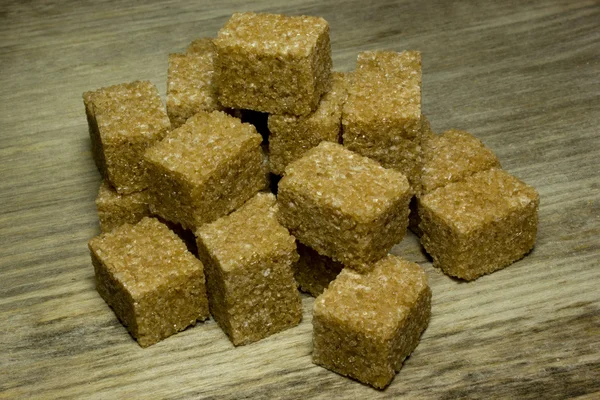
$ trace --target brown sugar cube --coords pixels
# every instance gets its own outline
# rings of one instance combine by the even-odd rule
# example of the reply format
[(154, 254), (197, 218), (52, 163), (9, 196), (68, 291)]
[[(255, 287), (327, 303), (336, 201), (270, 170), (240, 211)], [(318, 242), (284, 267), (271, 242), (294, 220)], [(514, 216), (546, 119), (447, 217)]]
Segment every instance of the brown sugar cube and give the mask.
[(461, 181), (478, 172), (494, 168), (501, 168), (500, 162), (494, 153), (478, 139), (467, 132), (458, 130), (449, 130), (440, 135), (424, 135), (422, 143), (422, 166), (420, 182), (416, 189), (417, 193), (415, 200), (411, 203), (410, 228), (419, 235), (421, 234), (418, 228), (419, 221), (418, 214), (418, 198), (432, 191), (449, 183)]
[(211, 38), (195, 40), (189, 47), (186, 54), (170, 54), (168, 58), (169, 65), (168, 70), (166, 106), (168, 115), (174, 128), (181, 126), (190, 117), (200, 111), (211, 111), (223, 109), (217, 100), (216, 88), (213, 82), (215, 49)]
[(534, 188), (525, 184), (513, 176), (500, 169), (491, 169), (472, 175), (463, 181), (449, 184), (421, 197), (419, 205), (420, 227), (423, 232), (421, 242), (426, 250), (433, 257), (433, 265), (449, 275), (466, 280), (473, 280), (481, 276), (503, 268), (520, 259), (532, 249), (536, 238), (538, 219), (539, 196)]
[(332, 79), (332, 88), (321, 99), (316, 110), (305, 116), (283, 115), (269, 115), (268, 126), (270, 132), (269, 141), (269, 158), (271, 171), (275, 174), (282, 175), (287, 165), (301, 157), (308, 150), (316, 146), (323, 140), (339, 143), (341, 139), (341, 119), (342, 107), (347, 95), (347, 81), (346, 74), (334, 72)]
[(343, 109), (342, 124), (344, 145), (353, 151), (378, 161), (386, 168), (394, 168), (405, 174), (412, 186), (417, 183), (420, 169), (420, 146), (422, 130), (421, 115), (421, 54), (415, 51), (406, 51), (401, 53), (381, 51), (367, 51), (359, 54), (353, 83), (349, 88), (348, 97)]
[(99, 169), (103, 174), (106, 180), (115, 188), (118, 193), (125, 194), (143, 190), (147, 187), (146, 172), (141, 161), (144, 151), (155, 143), (163, 138), (170, 129), (170, 123), (156, 87), (148, 81), (137, 81), (132, 83), (128, 83), (107, 87), (84, 93), (83, 97), (87, 115), (94, 158)]
[(330, 73), (332, 65), (328, 23), (322, 18), (306, 16), (288, 16), (272, 14), (235, 13), (218, 33), (215, 43), (217, 51), (215, 74), (221, 104), (227, 107), (253, 110), (277, 114), (306, 115), (316, 108), (320, 98), (330, 85)]
[(206, 267), (207, 283), (211, 313), (235, 346), (251, 343), (299, 324), (302, 316), (301, 304), (291, 266), (298, 258), (294, 239), (285, 228), (277, 222), (275, 196), (270, 193), (259, 193), (242, 207), (228, 216), (201, 227), (197, 232), (199, 254)]
[(350, 377), (379, 389), (385, 388), (401, 368), (405, 358), (411, 354), (418, 344), (422, 333), (428, 325), (431, 312), (431, 293), (424, 270), (418, 265), (395, 256), (389, 255), (376, 263), (372, 272), (361, 274), (345, 268), (322, 294), (315, 300), (313, 319), (313, 362), (342, 375)]
[(100, 228), (102, 232), (108, 232), (125, 223), (134, 224), (138, 222), (145, 217), (150, 216), (146, 192), (144, 191), (127, 194), (119, 194), (104, 180), (101, 185), (95, 202), (99, 218)]
[(263, 167), (264, 157), (261, 150), (261, 138), (253, 126), (243, 123), (238, 119), (219, 111), (209, 113), (201, 112), (188, 119), (185, 124), (171, 132), (166, 138), (147, 151), (144, 156), (150, 178), (148, 193), (151, 212), (167, 220), (181, 225), (186, 229), (195, 231), (201, 224), (213, 221), (237, 208), (267, 185), (265, 172)]
[(100, 295), (114, 311), (118, 318), (142, 347), (147, 347), (192, 325), (198, 320), (206, 320), (209, 316), (209, 312), (203, 268), (203, 264), (190, 253), (181, 239), (156, 219), (145, 218), (135, 225), (125, 224), (109, 233), (105, 233), (90, 240), (89, 247), (95, 272), (97, 289)]
[(212, 54), (210, 58), (213, 65), (214, 61), (213, 61), (216, 50), (214, 44), (214, 38), (203, 37), (205, 38), (200, 38), (196, 39), (189, 44), (186, 50), (186, 54), (205, 54), (209, 53)]
[(319, 253), (297, 241), (297, 250), (299, 255), (299, 259), (294, 265), (294, 277), (301, 291), (308, 293), (314, 297), (319, 296), (337, 276), (343, 268), (342, 264), (333, 260), (328, 257), (320, 255)]
[(501, 168), (500, 163), (495, 154), (478, 139), (467, 132), (453, 129), (447, 131), (440, 135), (431, 135), (423, 139), (422, 150), (422, 157), (423, 161), (419, 188), (422, 194), (430, 192), (449, 183), (463, 180), (474, 173), (494, 168)]
[(374, 262), (386, 255), (393, 246), (403, 238), (408, 224), (408, 206), (412, 193), (406, 178), (401, 172), (384, 168), (374, 160), (359, 155), (338, 144), (324, 141), (287, 167), (278, 187), (279, 219), (298, 240), (317, 251), (349, 267), (363, 271), (371, 269)]

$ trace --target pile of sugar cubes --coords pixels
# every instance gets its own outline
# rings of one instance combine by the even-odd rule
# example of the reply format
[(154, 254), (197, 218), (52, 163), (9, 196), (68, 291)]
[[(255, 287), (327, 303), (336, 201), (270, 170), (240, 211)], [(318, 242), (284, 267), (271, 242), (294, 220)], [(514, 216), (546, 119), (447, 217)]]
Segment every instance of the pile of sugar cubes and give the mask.
[(143, 348), (212, 316), (235, 345), (246, 345), (299, 324), (303, 314), (298, 288), (316, 297), (313, 313), (313, 362), (321, 366), (379, 389), (387, 387), (417, 344), (431, 316), (431, 292), (424, 269), (389, 252), (410, 227), (419, 236), (435, 267), (451, 276), (469, 281), (507, 266), (531, 251), (536, 238), (539, 197), (535, 190), (503, 170), (496, 156), (471, 134), (457, 129), (434, 135), (421, 111), (421, 56), (419, 52), (366, 51), (359, 54), (354, 73), (332, 72), (329, 26), (323, 18), (249, 13), (235, 13), (213, 39), (198, 39), (184, 53), (169, 55), (166, 111), (155, 85), (143, 80), (89, 91), (83, 95), (95, 161), (104, 178), (96, 201), (102, 234), (89, 241), (98, 292)]

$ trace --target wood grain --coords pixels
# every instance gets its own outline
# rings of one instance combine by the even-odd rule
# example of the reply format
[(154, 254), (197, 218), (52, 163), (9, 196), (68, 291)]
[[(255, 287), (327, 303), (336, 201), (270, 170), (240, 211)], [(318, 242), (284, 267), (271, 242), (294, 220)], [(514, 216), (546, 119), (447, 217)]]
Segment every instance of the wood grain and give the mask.
[[(0, 398), (333, 398), (591, 398), (600, 396), (600, 176), (600, 3), (596, 1), (376, 1), (298, 1), (293, 4), (261, 0), (251, 2), (174, 0), (157, 2), (79, 1), (3, 1), (0, 5), (0, 365)], [(304, 319), (300, 326), (249, 346), (234, 348), (213, 321), (200, 324), (145, 350), (136, 345), (95, 291), (87, 241), (99, 232), (94, 203), (100, 179), (93, 163), (81, 95), (86, 90), (137, 79), (151, 79), (164, 96), (168, 53), (182, 51), (195, 37), (213, 36), (232, 12), (247, 10), (320, 15), (331, 23), (334, 65), (337, 70), (352, 70), (357, 53), (367, 49), (422, 50), (424, 63), (423, 107), (437, 132), (456, 127), (475, 134), (497, 153), (506, 169), (538, 189), (541, 195), (539, 236), (532, 254), (508, 268), (470, 283), (455, 281), (435, 270), (411, 234), (393, 251), (425, 266), (434, 293), (431, 323), (420, 344), (389, 388), (380, 392), (311, 364), (311, 298), (303, 297)]]

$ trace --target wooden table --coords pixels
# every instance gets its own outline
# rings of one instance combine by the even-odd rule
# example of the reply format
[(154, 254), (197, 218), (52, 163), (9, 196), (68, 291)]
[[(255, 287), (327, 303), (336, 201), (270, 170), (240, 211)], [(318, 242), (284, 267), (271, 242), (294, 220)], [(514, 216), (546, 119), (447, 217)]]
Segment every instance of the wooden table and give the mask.
[[(169, 1), (147, 2), (55, 1), (2, 1), (0, 11), (0, 398), (319, 398), (559, 398), (600, 396), (600, 177), (600, 4), (596, 1), (308, 1), (298, 1), (294, 6), (266, 0), (251, 1)], [(434, 295), (431, 323), (419, 345), (389, 388), (380, 392), (311, 364), (311, 297), (303, 296), (304, 320), (298, 327), (248, 346), (234, 348), (214, 321), (205, 322), (144, 350), (133, 341), (95, 290), (87, 240), (99, 233), (94, 201), (101, 178), (93, 163), (81, 95), (86, 90), (137, 79), (151, 79), (164, 96), (168, 53), (182, 51), (195, 38), (214, 35), (234, 10), (320, 15), (330, 21), (334, 64), (336, 70), (352, 70), (358, 51), (377, 49), (417, 49), (423, 52), (423, 108), (437, 133), (455, 127), (474, 133), (498, 154), (505, 169), (537, 188), (541, 196), (539, 236), (533, 253), (510, 267), (471, 283), (460, 283), (435, 270), (411, 233), (393, 251), (425, 266)]]

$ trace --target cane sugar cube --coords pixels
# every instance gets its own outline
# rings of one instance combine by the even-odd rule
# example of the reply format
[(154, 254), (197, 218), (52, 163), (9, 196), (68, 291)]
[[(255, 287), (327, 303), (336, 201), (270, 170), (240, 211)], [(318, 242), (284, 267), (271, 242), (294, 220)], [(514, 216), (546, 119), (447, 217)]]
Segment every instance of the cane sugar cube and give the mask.
[(478, 139), (467, 132), (458, 130), (449, 130), (439, 135), (424, 135), (422, 143), (422, 167), (420, 181), (416, 188), (417, 194), (413, 202), (414, 206), (411, 208), (410, 225), (411, 229), (420, 236), (421, 233), (418, 226), (419, 221), (418, 214), (418, 198), (450, 183), (461, 181), (478, 172), (494, 168), (501, 168), (500, 162), (494, 153)]
[(401, 368), (405, 358), (411, 354), (418, 344), (422, 333), (428, 325), (431, 312), (431, 293), (424, 270), (418, 265), (395, 256), (389, 255), (376, 263), (373, 271), (363, 274), (345, 268), (338, 276), (315, 301), (313, 319), (313, 362), (337, 373), (350, 377), (379, 389), (385, 388)]
[(308, 293), (314, 297), (319, 296), (337, 276), (343, 268), (342, 264), (333, 260), (328, 257), (320, 255), (319, 253), (297, 241), (297, 251), (299, 255), (299, 259), (294, 265), (294, 277), (300, 289), (304, 292)]
[(330, 85), (330, 73), (332, 65), (328, 23), (322, 18), (306, 16), (289, 16), (248, 12), (234, 14), (219, 32), (215, 42), (217, 53), (215, 68), (219, 100), (224, 107), (247, 109), (277, 114), (306, 115), (316, 108), (320, 98)]
[(344, 145), (353, 151), (378, 161), (386, 168), (394, 168), (405, 174), (412, 186), (417, 184), (420, 168), (420, 145), (422, 132), (421, 113), (421, 54), (415, 51), (406, 51), (401, 53), (382, 51), (367, 51), (359, 54), (352, 84), (349, 89), (348, 98), (343, 108), (342, 125)]
[(214, 38), (205, 37), (196, 39), (189, 44), (186, 50), (186, 54), (211, 54), (210, 58), (211, 60), (211, 64), (215, 63), (214, 62), (214, 56), (216, 51), (214, 43)]
[(127, 194), (119, 194), (104, 180), (100, 187), (95, 201), (99, 219), (100, 227), (102, 232), (108, 232), (125, 223), (134, 224), (138, 222), (145, 217), (150, 216), (146, 192), (144, 191)]
[(142, 347), (147, 347), (192, 325), (209, 317), (209, 310), (206, 292), (203, 264), (190, 253), (181, 239), (156, 219), (145, 218), (135, 225), (125, 224), (109, 233), (101, 234), (90, 241), (89, 246), (95, 271), (97, 289), (100, 295), (114, 311), (118, 318)]
[(426, 250), (433, 258), (433, 265), (449, 275), (466, 280), (473, 280), (481, 276), (503, 268), (520, 259), (533, 248), (536, 238), (538, 218), (539, 195), (534, 189), (501, 169), (491, 169), (474, 174), (460, 182), (451, 183), (421, 197), (419, 203), (420, 227), (423, 233), (421, 242)]
[(200, 111), (205, 111), (209, 112), (222, 109), (217, 100), (216, 88), (213, 81), (215, 49), (211, 39), (206, 38), (193, 41), (185, 54), (170, 54), (168, 58), (168, 71), (166, 104), (168, 115), (174, 128), (181, 126), (190, 117)]
[(105, 179), (115, 188), (118, 193), (125, 194), (143, 190), (147, 186), (146, 171), (141, 162), (144, 151), (165, 136), (171, 128), (170, 122), (157, 90), (153, 84), (147, 81), (137, 81), (132, 83), (128, 83), (107, 87), (84, 93), (83, 97), (87, 115), (94, 159)]
[(440, 135), (433, 135), (423, 140), (422, 167), (420, 182), (421, 194), (428, 193), (449, 183), (460, 181), (477, 172), (495, 168), (501, 168), (500, 163), (495, 154), (478, 139), (467, 132), (459, 130), (449, 130)]
[(150, 185), (148, 189), (150, 211), (166, 220), (182, 225), (186, 229), (195, 231), (201, 224), (213, 221), (237, 208), (267, 185), (263, 164), (264, 158), (261, 148), (261, 137), (251, 125), (243, 123), (238, 119), (219, 111), (210, 113), (200, 112), (187, 120), (185, 124), (171, 132), (166, 138), (147, 151), (144, 156), (150, 177)]
[(243, 206), (228, 216), (219, 219), (213, 223), (202, 226), (197, 232), (199, 254), (206, 267), (207, 281), (211, 313), (235, 346), (251, 343), (299, 324), (302, 314), (300, 298), (293, 276), (292, 265), (298, 258), (294, 239), (285, 228), (278, 223), (276, 216), (276, 200), (272, 193), (259, 193)]
[(346, 74), (333, 72), (332, 87), (321, 99), (316, 110), (306, 116), (282, 115), (269, 114), (268, 127), (270, 132), (269, 143), (269, 158), (271, 171), (275, 174), (282, 175), (287, 165), (299, 158), (308, 150), (316, 146), (322, 141), (341, 142), (341, 119), (342, 107), (347, 95), (347, 89)]
[(307, 152), (302, 158), (288, 165), (278, 187), (279, 218), (281, 222), (302, 243), (348, 267), (363, 271), (371, 269), (374, 262), (386, 255), (393, 246), (403, 238), (408, 224), (408, 206), (412, 193), (406, 177), (398, 171), (384, 168), (374, 160), (359, 155), (338, 144), (325, 141)]

